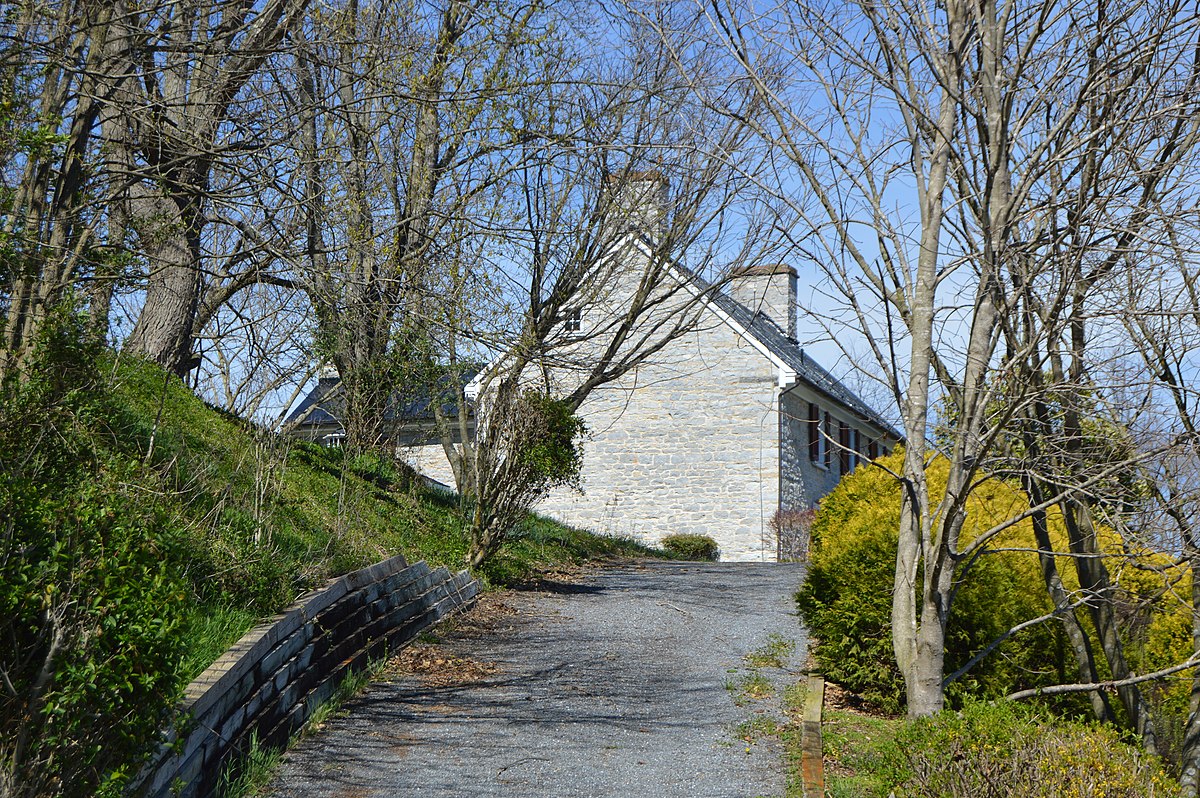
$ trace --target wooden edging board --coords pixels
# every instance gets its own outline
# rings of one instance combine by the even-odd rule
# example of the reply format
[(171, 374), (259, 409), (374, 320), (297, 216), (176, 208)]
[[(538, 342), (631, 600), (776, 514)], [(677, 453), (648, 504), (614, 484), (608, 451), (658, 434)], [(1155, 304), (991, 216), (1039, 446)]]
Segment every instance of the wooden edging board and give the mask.
[(803, 793), (804, 798), (824, 798), (823, 750), (822, 745), (821, 728), (824, 691), (824, 678), (818, 675), (810, 675), (808, 679), (803, 718), (801, 762)]

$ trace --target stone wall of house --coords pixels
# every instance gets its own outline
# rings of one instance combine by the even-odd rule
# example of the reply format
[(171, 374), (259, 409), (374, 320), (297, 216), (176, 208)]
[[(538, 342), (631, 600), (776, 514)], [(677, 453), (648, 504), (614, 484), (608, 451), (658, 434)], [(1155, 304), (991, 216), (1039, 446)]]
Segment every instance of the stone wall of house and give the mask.
[[(840, 478), (836, 456), (829, 468), (822, 462), (813, 462), (809, 455), (809, 437), (808, 422), (809, 402), (820, 402), (819, 395), (805, 385), (797, 385), (783, 394), (782, 401), (781, 435), (784, 444), (781, 448), (783, 475), (781, 482), (781, 508), (789, 510), (809, 508), (833, 489)], [(828, 408), (828, 402), (823, 407)]]
[(607, 534), (629, 536), (652, 544), (673, 533), (706, 534), (717, 540), (723, 560), (774, 560), (775, 547), (769, 524), (778, 502), (778, 422), (775, 410), (777, 370), (763, 354), (710, 313), (700, 325), (621, 381), (595, 390), (580, 410), (591, 434), (585, 445), (581, 493), (558, 489), (536, 509), (564, 522)]
[(799, 384), (784, 392), (782, 399), (783, 412), (781, 422), (783, 477), (781, 484), (781, 507), (785, 509), (801, 509), (812, 506), (835, 487), (843, 475), (840, 450), (837, 444), (828, 440), (822, 441), (822, 455), (827, 448), (830, 454), (827, 464), (823, 456), (814, 462), (810, 456), (809, 403), (817, 403), (823, 417), (826, 412), (831, 413), (835, 427), (830, 432), (836, 441), (836, 424), (846, 422), (859, 436), (861, 455), (851, 457), (850, 469), (867, 460), (868, 442), (873, 439), (880, 442), (880, 446), (890, 449), (896, 443), (882, 428), (865, 422), (805, 384)]
[(396, 450), (397, 456), (425, 476), (451, 488), (455, 487), (456, 483), (453, 472), (441, 443), (426, 443), (428, 444), (398, 446)]
[[(559, 488), (534, 509), (564, 522), (604, 534), (628, 536), (654, 545), (674, 532), (710, 535), (718, 542), (723, 560), (774, 560), (777, 553), (772, 521), (777, 509), (806, 509), (835, 487), (843, 469), (836, 453), (828, 466), (809, 458), (808, 402), (814, 402), (869, 435), (882, 435), (803, 383), (783, 391), (781, 414), (778, 367), (759, 348), (710, 310), (698, 310), (678, 284), (663, 287), (658, 319), (650, 318), (632, 338), (650, 334), (663, 315), (695, 322), (688, 331), (619, 380), (594, 389), (579, 411), (590, 432), (584, 446), (582, 492)], [(569, 393), (595, 361), (599, 348), (608, 344), (610, 327), (627, 309), (647, 258), (629, 251), (625, 269), (615, 271), (581, 304), (578, 329), (565, 330), (551, 374), (538, 374), (539, 383), (548, 376), (557, 394)], [(409, 448), (407, 458), (429, 477), (453, 484), (440, 446)]]

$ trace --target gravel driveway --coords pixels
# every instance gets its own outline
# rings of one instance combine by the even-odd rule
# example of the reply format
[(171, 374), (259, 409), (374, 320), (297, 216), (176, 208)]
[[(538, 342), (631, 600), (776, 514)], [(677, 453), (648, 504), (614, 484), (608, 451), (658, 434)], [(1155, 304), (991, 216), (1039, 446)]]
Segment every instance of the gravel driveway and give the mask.
[[(770, 739), (744, 743), (738, 727), (755, 716), (777, 715), (778, 698), (751, 698), (742, 688), (748, 675), (759, 674), (780, 685), (796, 680), (806, 642), (791, 599), (803, 576), (802, 565), (650, 563), (589, 571), (578, 584), (546, 584), (543, 590), (486, 595), (477, 613), (447, 633), (439, 645), (421, 646), (399, 659), (401, 664), (288, 753), (268, 793), (278, 798), (398, 796), (609, 796), (625, 798), (743, 798), (784, 795), (780, 747)], [(782, 666), (752, 668), (743, 656), (782, 638), (796, 644)]]

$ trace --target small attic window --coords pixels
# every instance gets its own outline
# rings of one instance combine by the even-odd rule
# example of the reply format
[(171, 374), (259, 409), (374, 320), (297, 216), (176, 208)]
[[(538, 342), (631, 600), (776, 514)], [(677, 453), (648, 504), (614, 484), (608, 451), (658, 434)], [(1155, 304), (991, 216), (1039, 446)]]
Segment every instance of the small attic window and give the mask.
[(581, 331), (582, 321), (582, 312), (580, 308), (569, 308), (566, 312), (566, 319), (564, 325), (565, 332), (572, 333), (577, 333)]

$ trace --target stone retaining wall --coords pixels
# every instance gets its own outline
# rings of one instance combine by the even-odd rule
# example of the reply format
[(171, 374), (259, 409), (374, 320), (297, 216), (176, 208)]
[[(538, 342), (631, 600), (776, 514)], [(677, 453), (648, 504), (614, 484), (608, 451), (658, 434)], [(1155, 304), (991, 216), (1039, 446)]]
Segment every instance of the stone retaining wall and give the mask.
[(278, 616), (250, 631), (187, 688), (183, 710), (184, 721), (157, 761), (142, 774), (137, 792), (150, 798), (206, 798), (215, 793), (225, 768), (249, 751), (253, 739), (260, 746), (281, 747), (334, 691), (346, 675), (364, 668), (369, 660), (389, 654), (449, 613), (474, 602), (479, 585), (464, 571), (452, 576), (444, 567), (432, 571), (424, 561), (410, 566), (399, 556), (333, 580), (326, 588), (308, 594)]

